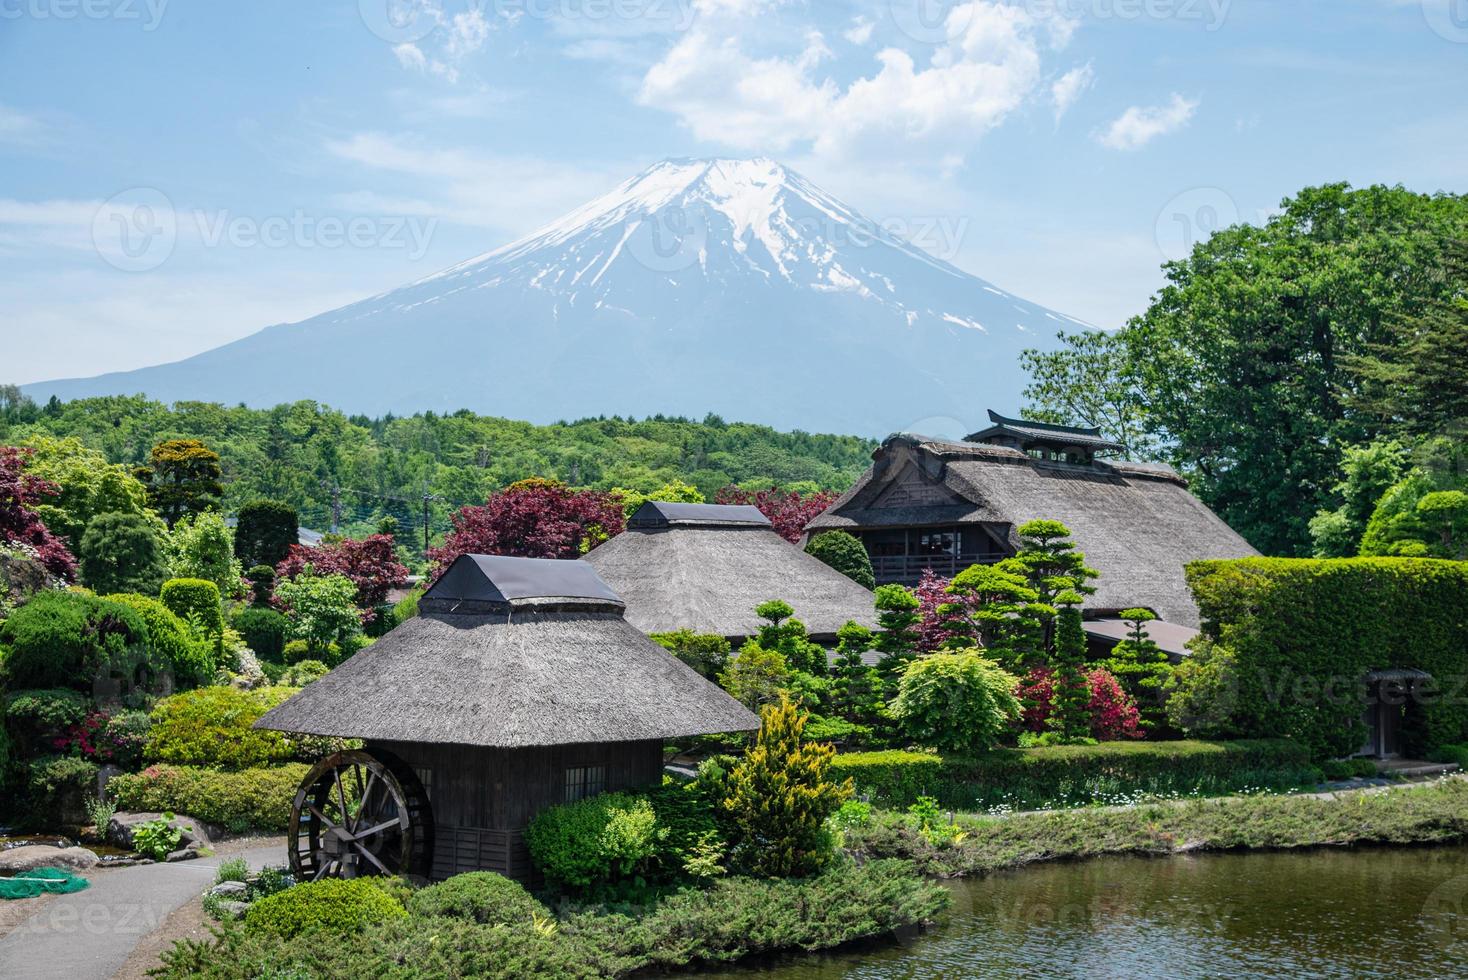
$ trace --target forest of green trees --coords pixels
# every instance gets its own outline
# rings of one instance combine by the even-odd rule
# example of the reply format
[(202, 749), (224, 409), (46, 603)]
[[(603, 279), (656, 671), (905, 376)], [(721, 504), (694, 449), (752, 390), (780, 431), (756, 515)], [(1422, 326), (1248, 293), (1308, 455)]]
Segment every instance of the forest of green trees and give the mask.
[(1146, 311), (1118, 331), (1064, 335), (1060, 351), (1026, 351), (1028, 416), (1053, 422), (1101, 426), (1137, 457), (1169, 461), (1187, 477), (1194, 492), (1263, 553), (1282, 556), (1422, 555), (1457, 559), (1468, 555), (1468, 196), (1335, 184), (1300, 191), (1266, 222), (1225, 228), (1197, 245), (1188, 258), (1164, 266), (1167, 282)]
[(408, 544), (421, 535), (424, 494), (429, 494), (430, 524), (436, 534), (447, 528), (449, 515), (465, 504), (482, 504), (491, 492), (528, 476), (559, 479), (576, 486), (649, 492), (676, 479), (692, 485), (709, 498), (726, 485), (843, 490), (867, 467), (875, 443), (856, 437), (779, 432), (764, 426), (726, 422), (713, 415), (702, 420), (598, 418), (543, 426), (462, 412), (373, 419), (351, 417), (308, 400), (262, 410), (188, 401), (170, 406), (140, 396), (95, 398), (37, 406), (11, 388), (0, 388), (0, 444), (22, 445), (35, 436), (74, 437), (115, 463), (141, 465), (160, 440), (197, 438), (220, 455), (224, 483), (223, 509), (233, 514), (246, 501), (266, 497), (294, 505), (304, 526), (359, 536), (373, 531), (385, 516), (396, 517)]

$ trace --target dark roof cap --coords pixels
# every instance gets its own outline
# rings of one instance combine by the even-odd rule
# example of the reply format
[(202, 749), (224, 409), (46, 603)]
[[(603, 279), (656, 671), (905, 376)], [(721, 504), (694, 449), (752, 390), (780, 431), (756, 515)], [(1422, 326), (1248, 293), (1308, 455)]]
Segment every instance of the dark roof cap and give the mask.
[(521, 605), (543, 605), (554, 602), (624, 606), (622, 600), (591, 566), (581, 561), (467, 554), (459, 557), (419, 601), (426, 611), (449, 612), (491, 611)]
[(1104, 437), (1099, 427), (1078, 427), (1008, 418), (990, 409), (987, 414), (993, 424), (989, 427), (966, 436), (965, 442), (982, 442), (998, 434), (1009, 434), (1027, 440), (1058, 446), (1071, 446), (1098, 451), (1123, 451), (1123, 446)]
[(726, 505), (654, 501), (650, 500), (641, 505), (627, 522), (628, 529), (647, 529), (664, 528), (677, 525), (732, 526), (771, 526), (771, 522), (758, 508), (751, 505)]

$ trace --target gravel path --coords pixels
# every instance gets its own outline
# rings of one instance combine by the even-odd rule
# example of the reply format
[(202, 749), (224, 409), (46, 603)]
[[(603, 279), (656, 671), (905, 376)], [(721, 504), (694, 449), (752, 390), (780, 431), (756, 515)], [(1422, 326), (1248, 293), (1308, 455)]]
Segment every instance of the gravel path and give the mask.
[(160, 926), (173, 910), (198, 897), (212, 884), (214, 873), (221, 861), (243, 856), (253, 868), (285, 862), (284, 841), (254, 841), (243, 848), (220, 847), (221, 854), (186, 862), (100, 870), (88, 874), (92, 885), (83, 891), (36, 900), (38, 909), (0, 940), (0, 976), (7, 980), (104, 980), (113, 976), (127, 961), (137, 943)]

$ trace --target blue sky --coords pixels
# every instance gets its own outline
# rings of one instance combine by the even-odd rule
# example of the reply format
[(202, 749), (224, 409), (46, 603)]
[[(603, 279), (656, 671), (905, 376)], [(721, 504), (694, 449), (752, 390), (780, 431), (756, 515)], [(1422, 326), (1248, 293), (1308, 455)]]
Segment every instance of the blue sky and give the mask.
[(926, 0), (802, 3), (773, 0), (458, 0), (208, 3), (197, 0), (0, 0), (0, 381), (23, 382), (131, 368), (190, 355), (277, 322), (294, 321), (416, 278), (519, 236), (664, 157), (772, 155), (889, 227), (945, 230), (919, 242), (966, 269), (1051, 308), (1111, 328), (1142, 309), (1161, 280), (1160, 264), (1217, 221), (1258, 220), (1299, 187), (1330, 181), (1401, 183), (1416, 190), (1468, 192), (1468, 0), (1031, 0), (960, 3)]

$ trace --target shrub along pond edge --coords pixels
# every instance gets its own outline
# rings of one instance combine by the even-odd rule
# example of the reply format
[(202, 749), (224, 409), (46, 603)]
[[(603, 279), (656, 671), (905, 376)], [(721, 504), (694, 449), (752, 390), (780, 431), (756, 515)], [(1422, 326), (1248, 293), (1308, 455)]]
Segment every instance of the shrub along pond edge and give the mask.
[[(640, 909), (568, 907), (549, 922), (527, 913), (517, 922), (483, 921), (478, 909), (466, 906), (464, 915), (443, 915), (454, 903), (410, 899), (407, 913), (397, 912), (363, 927), (357, 914), (343, 914), (341, 930), (322, 925), (286, 939), (273, 929), (232, 922), (218, 929), (212, 942), (184, 940), (163, 955), (163, 964), (154, 975), (169, 980), (204, 978), (243, 980), (264, 976), (343, 980), (433, 977), (621, 977), (642, 970), (663, 970), (703, 963), (720, 963), (780, 950), (820, 950), (922, 924), (946, 907), (950, 896), (943, 886), (918, 876), (907, 861), (881, 860), (859, 863), (844, 861), (808, 879), (766, 880), (736, 877), (722, 880), (705, 889), (689, 888)], [(308, 883), (288, 890), (284, 895), (314, 887)]]
[(1090, 808), (996, 817), (958, 815), (952, 820), (881, 811), (845, 831), (845, 846), (871, 858), (903, 858), (929, 876), (950, 877), (989, 873), (1042, 861), (1082, 859), (1107, 855), (1167, 855), (1199, 851), (1271, 850), (1369, 845), (1444, 844), (1468, 841), (1468, 777), (1447, 777), (1432, 783), (1320, 796), (1261, 795), (1157, 803), (1117, 809)]

